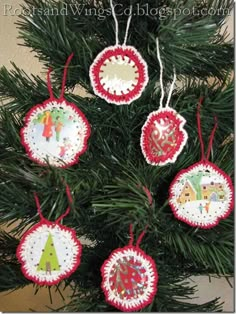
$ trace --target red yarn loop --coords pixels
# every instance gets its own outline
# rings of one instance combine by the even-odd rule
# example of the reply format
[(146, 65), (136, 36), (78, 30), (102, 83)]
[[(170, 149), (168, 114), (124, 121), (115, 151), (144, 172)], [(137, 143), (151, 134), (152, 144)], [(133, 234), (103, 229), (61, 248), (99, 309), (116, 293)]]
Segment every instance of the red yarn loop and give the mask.
[(216, 116), (214, 117), (215, 123), (214, 127), (210, 136), (209, 143), (208, 151), (206, 156), (207, 160), (209, 159), (211, 151), (213, 144), (213, 142), (216, 130), (218, 126), (218, 120)]
[(140, 247), (139, 246), (145, 234), (148, 227), (147, 225), (144, 230), (140, 235), (138, 238), (136, 245), (136, 247)]
[(74, 53), (72, 53), (68, 58), (66, 62), (63, 75), (62, 86), (61, 93), (60, 97), (62, 98), (64, 95), (65, 90), (66, 80), (67, 75), (68, 67), (74, 55)]
[(145, 186), (141, 186), (140, 184), (136, 186), (139, 188), (142, 188), (146, 195), (148, 199), (150, 207), (152, 205), (153, 201), (153, 200), (150, 190)]
[(200, 114), (201, 106), (203, 102), (204, 98), (202, 96), (199, 100), (199, 102), (197, 110), (197, 119), (198, 131), (201, 148), (202, 157), (201, 160), (204, 161), (208, 160), (210, 156), (210, 154), (212, 147), (215, 134), (216, 130), (218, 126), (218, 120), (216, 116), (214, 117), (215, 123), (215, 124), (210, 136), (208, 148), (206, 156), (205, 155), (205, 151), (203, 139), (202, 135), (201, 122)]
[[(74, 55), (74, 53), (72, 53), (68, 58), (65, 65), (63, 75), (62, 85), (60, 98), (63, 98), (65, 90), (66, 80), (68, 69), (69, 64), (71, 61)], [(50, 99), (53, 99), (54, 97), (53, 93), (52, 86), (50, 79), (50, 75), (52, 71), (52, 68), (49, 68), (47, 74), (47, 85), (50, 96)]]
[(143, 186), (143, 190), (146, 194), (148, 198), (149, 204), (151, 206), (153, 202), (153, 199), (150, 191), (147, 187)]
[[(134, 237), (133, 230), (133, 226), (134, 225), (130, 224), (130, 231), (129, 229), (130, 237), (129, 246), (132, 246), (133, 245)], [(144, 230), (140, 235), (138, 238), (136, 245), (136, 247), (140, 247), (139, 246), (145, 234), (148, 227), (148, 225), (147, 225)]]
[(41, 208), (38, 196), (37, 195), (35, 191), (34, 193), (34, 197), (37, 209), (39, 215), (41, 220), (45, 220), (45, 219), (42, 214)]
[(54, 97), (51, 83), (50, 79), (50, 75), (53, 70), (51, 69), (53, 68), (49, 68), (47, 74), (47, 85), (50, 96), (50, 99), (53, 99)]
[(129, 245), (132, 246), (133, 245), (134, 237), (133, 230), (133, 226), (134, 225), (130, 224), (130, 228), (129, 232), (130, 234), (130, 238)]
[[(56, 224), (60, 222), (64, 217), (68, 215), (70, 211), (70, 207), (73, 202), (73, 200), (71, 194), (70, 189), (67, 183), (66, 186), (66, 192), (69, 203), (69, 205), (64, 214), (61, 215), (55, 222)], [(41, 220), (45, 220), (47, 219), (43, 216), (39, 199), (36, 192), (34, 192), (34, 196), (37, 209), (39, 215)]]

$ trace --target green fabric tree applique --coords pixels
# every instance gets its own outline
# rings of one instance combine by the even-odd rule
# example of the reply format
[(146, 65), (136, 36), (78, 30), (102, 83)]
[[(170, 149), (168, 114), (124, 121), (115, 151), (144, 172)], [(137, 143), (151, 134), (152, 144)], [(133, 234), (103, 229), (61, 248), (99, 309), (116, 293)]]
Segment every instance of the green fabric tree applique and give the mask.
[(47, 273), (51, 274), (51, 271), (59, 271), (60, 269), (60, 267), (57, 256), (53, 241), (52, 236), (53, 235), (49, 234), (46, 244), (42, 252), (43, 252), (41, 256), (39, 264), (37, 270), (38, 271), (44, 270)]

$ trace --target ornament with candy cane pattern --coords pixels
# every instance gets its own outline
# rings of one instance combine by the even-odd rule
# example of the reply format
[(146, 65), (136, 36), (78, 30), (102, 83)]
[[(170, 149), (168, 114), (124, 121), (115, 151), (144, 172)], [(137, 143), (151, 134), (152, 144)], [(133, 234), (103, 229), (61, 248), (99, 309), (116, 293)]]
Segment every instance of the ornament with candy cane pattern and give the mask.
[(157, 47), (157, 54), (161, 69), (160, 82), (162, 93), (160, 101), (160, 106), (159, 110), (150, 113), (142, 129), (141, 140), (141, 148), (144, 156), (147, 162), (152, 165), (157, 165), (161, 166), (165, 165), (169, 163), (174, 163), (179, 155), (182, 151), (187, 141), (188, 136), (184, 128), (186, 121), (184, 118), (173, 109), (169, 107), (169, 104), (174, 87), (176, 79), (176, 74), (174, 69), (174, 77), (169, 94), (165, 108), (163, 108), (164, 91), (163, 84), (163, 67), (162, 62), (160, 56), (159, 45), (159, 41), (157, 37), (156, 41)]
[(139, 237), (136, 246), (133, 246), (133, 241), (132, 224), (130, 227), (130, 241), (127, 246), (114, 250), (109, 257), (104, 263), (101, 268), (103, 280), (101, 285), (106, 297), (106, 301), (120, 310), (126, 312), (137, 311), (144, 308), (152, 302), (157, 291), (158, 275), (154, 260), (138, 247), (144, 235), (144, 231)]

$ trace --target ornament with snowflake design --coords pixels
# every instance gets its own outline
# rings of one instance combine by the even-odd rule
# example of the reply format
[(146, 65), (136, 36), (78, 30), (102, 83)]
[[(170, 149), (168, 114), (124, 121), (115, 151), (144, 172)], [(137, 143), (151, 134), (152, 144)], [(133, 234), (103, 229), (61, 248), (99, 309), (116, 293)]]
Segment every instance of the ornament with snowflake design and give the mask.
[(213, 140), (217, 125), (216, 123), (211, 135), (207, 155), (204, 154), (204, 145), (202, 137), (199, 111), (202, 100), (201, 98), (197, 116), (199, 136), (201, 145), (202, 155), (202, 160), (179, 172), (171, 184), (169, 194), (169, 203), (176, 218), (192, 226), (207, 229), (215, 226), (223, 219), (227, 218), (233, 209), (233, 188), (231, 178), (213, 163), (209, 162), (209, 158)]
[(132, 245), (133, 240), (132, 229), (132, 225), (130, 229), (131, 236), (131, 240), (128, 246), (114, 250), (109, 257), (104, 263), (101, 268), (102, 278), (103, 276), (102, 288), (106, 297), (106, 301), (120, 310), (126, 312), (137, 311), (144, 308), (152, 302), (157, 291), (158, 275), (154, 260), (138, 247), (144, 234), (144, 233), (141, 234), (137, 242), (136, 247)]
[(90, 68), (90, 79), (95, 94), (104, 99), (109, 103), (113, 103), (117, 105), (129, 104), (140, 97), (148, 82), (148, 74), (147, 65), (138, 51), (132, 46), (127, 46), (126, 44), (131, 17), (131, 14), (128, 20), (125, 38), (123, 45), (119, 45), (118, 32), (118, 24), (112, 0), (110, 0), (113, 15), (116, 27), (116, 45), (105, 48), (95, 59)]
[(51, 68), (48, 72), (48, 87), (50, 95), (50, 98), (41, 104), (32, 107), (25, 117), (25, 124), (21, 131), (21, 141), (24, 146), (29, 157), (34, 161), (42, 165), (49, 165), (62, 168), (68, 167), (78, 162), (78, 158), (87, 150), (87, 142), (91, 132), (89, 123), (84, 115), (75, 104), (68, 102), (64, 97), (65, 82), (68, 65), (73, 56), (73, 53), (68, 59), (65, 67), (61, 95), (59, 99), (56, 99), (53, 94), (50, 82), (50, 76)]
[[(24, 275), (27, 279), (31, 280), (39, 285), (46, 285), (50, 286), (58, 283), (62, 280), (68, 277), (76, 270), (79, 265), (82, 252), (82, 246), (80, 242), (77, 238), (74, 230), (60, 224), (60, 222), (69, 212), (69, 206), (66, 212), (54, 222), (51, 222), (45, 219), (42, 214), (37, 196), (35, 194), (35, 198), (37, 205), (39, 214), (41, 218), (41, 221), (24, 234), (17, 249), (16, 255), (21, 265), (21, 269)], [(67, 194), (71, 202), (71, 199), (68, 188), (67, 187)]]
[(171, 108), (169, 106), (170, 101), (176, 79), (176, 74), (174, 69), (174, 77), (165, 107), (163, 107), (164, 92), (163, 83), (163, 67), (160, 55), (159, 45), (159, 41), (157, 37), (156, 41), (157, 47), (157, 54), (161, 69), (160, 82), (161, 90), (162, 92), (160, 100), (160, 106), (158, 110), (150, 113), (142, 129), (142, 131), (140, 143), (143, 154), (148, 164), (154, 165), (163, 166), (169, 163), (174, 163), (186, 144), (188, 137), (187, 133), (184, 128), (186, 121), (178, 112)]

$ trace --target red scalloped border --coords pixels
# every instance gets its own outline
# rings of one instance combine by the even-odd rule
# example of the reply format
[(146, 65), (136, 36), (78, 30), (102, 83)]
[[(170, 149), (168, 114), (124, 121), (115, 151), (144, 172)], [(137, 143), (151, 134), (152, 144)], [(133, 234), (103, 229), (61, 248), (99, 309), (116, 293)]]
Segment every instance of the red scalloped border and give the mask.
[[(116, 308), (122, 311), (133, 312), (133, 311), (137, 311), (144, 308), (152, 302), (157, 292), (157, 286), (159, 277), (158, 274), (157, 270), (156, 265), (153, 259), (142, 250), (138, 247), (134, 247), (133, 245), (129, 245), (122, 248), (115, 249), (105, 261), (101, 267), (101, 274), (103, 279), (102, 280), (101, 287), (105, 295), (106, 301), (106, 302), (110, 304)], [(153, 286), (154, 286), (153, 291), (150, 295), (149, 299), (141, 304), (142, 305), (138, 305), (131, 310), (131, 309), (118, 304), (114, 301), (110, 301), (109, 298), (109, 292), (107, 288), (106, 290), (105, 284), (106, 280), (105, 279), (105, 268), (109, 262), (114, 256), (115, 254), (121, 252), (122, 254), (124, 250), (131, 249), (135, 250), (151, 263), (153, 269), (154, 275), (155, 276)]]
[(75, 155), (72, 162), (58, 166), (51, 165), (54, 167), (61, 168), (67, 168), (76, 164), (79, 162), (79, 156), (83, 154), (87, 149), (87, 142), (91, 134), (91, 128), (89, 123), (86, 117), (82, 111), (73, 103), (69, 103), (66, 99), (62, 98), (58, 99), (54, 98), (49, 98), (49, 99), (45, 101), (41, 104), (36, 105), (30, 109), (27, 113), (25, 117), (25, 125), (20, 131), (21, 143), (25, 148), (27, 154), (31, 160), (41, 165), (42, 166), (48, 166), (48, 164), (43, 162), (39, 159), (38, 158), (34, 158), (31, 152), (30, 146), (28, 144), (25, 140), (25, 138), (24, 134), (25, 130), (29, 125), (30, 121), (30, 117), (38, 108), (44, 110), (50, 102), (56, 101), (59, 105), (60, 103), (61, 102), (66, 102), (66, 104), (75, 110), (77, 114), (81, 117), (86, 126), (87, 130), (84, 140), (84, 142), (82, 150)]
[[(142, 151), (144, 155), (147, 162), (152, 165), (164, 165), (171, 162), (175, 162), (177, 158), (182, 151), (187, 141), (188, 137), (187, 133), (183, 127), (186, 122), (184, 118), (173, 109), (168, 108), (164, 108), (154, 112), (150, 113), (143, 127), (142, 126), (141, 145)], [(180, 136), (179, 136), (175, 150), (171, 150), (167, 156), (153, 156), (149, 151), (148, 145), (149, 147), (148, 139), (150, 135), (150, 126), (156, 119), (158, 116), (158, 119), (167, 117), (168, 114), (175, 123), (179, 125), (179, 132)]]
[[(217, 226), (222, 219), (226, 219), (229, 216), (233, 209), (234, 205), (234, 189), (231, 178), (223, 171), (214, 164), (208, 161), (201, 161), (194, 164), (187, 168), (180, 171), (176, 176), (172, 182), (169, 188), (169, 204), (176, 219), (180, 220), (193, 227), (196, 227), (204, 229), (209, 229), (214, 227)], [(173, 187), (178, 180), (181, 175), (185, 174), (195, 168), (195, 167), (200, 165), (200, 164), (204, 165), (208, 165), (212, 167), (212, 168), (223, 176), (229, 185), (232, 195), (229, 206), (229, 208), (225, 214), (221, 217), (218, 218), (215, 223), (210, 224), (206, 225), (201, 225), (192, 223), (185, 218), (181, 217), (178, 216), (177, 211), (175, 207), (171, 202), (170, 204), (170, 200), (174, 198), (174, 194), (172, 191)]]
[[(91, 81), (92, 86), (94, 90), (95, 94), (104, 99), (109, 103), (113, 103), (117, 105), (125, 104), (129, 104), (140, 97), (142, 93), (148, 82), (148, 74), (147, 65), (138, 51), (134, 47), (130, 46), (112, 46), (105, 48), (102, 52), (98, 54), (90, 68), (90, 72), (89, 73)], [(99, 77), (100, 68), (104, 63), (104, 61), (112, 57), (117, 55), (121, 55), (122, 57), (127, 56), (135, 63), (138, 69), (139, 73), (139, 79), (137, 84), (135, 88), (127, 94), (119, 96), (111, 94), (104, 89)]]
[[(58, 223), (51, 222), (45, 219), (43, 220), (42, 220), (31, 228), (26, 232), (24, 234), (17, 248), (16, 255), (18, 259), (21, 264), (21, 270), (25, 277), (30, 280), (41, 286), (45, 285), (50, 286), (58, 284), (60, 281), (64, 279), (69, 277), (78, 267), (80, 265), (82, 252), (82, 245), (81, 243), (76, 236), (76, 232), (72, 229), (64, 226)], [(60, 275), (57, 280), (51, 281), (49, 282), (45, 281), (41, 281), (37, 278), (34, 276), (28, 275), (24, 265), (25, 263), (22, 259), (20, 253), (22, 249), (22, 247), (27, 236), (41, 226), (42, 225), (47, 225), (48, 227), (57, 225), (63, 230), (71, 233), (73, 239), (77, 244), (79, 248), (77, 256), (76, 256), (74, 265), (72, 269), (67, 273), (63, 275)]]

